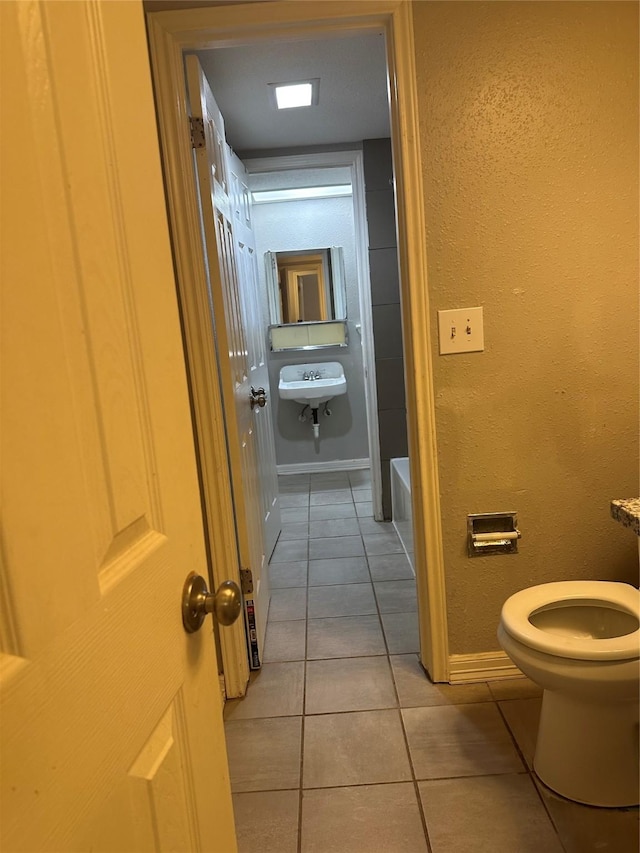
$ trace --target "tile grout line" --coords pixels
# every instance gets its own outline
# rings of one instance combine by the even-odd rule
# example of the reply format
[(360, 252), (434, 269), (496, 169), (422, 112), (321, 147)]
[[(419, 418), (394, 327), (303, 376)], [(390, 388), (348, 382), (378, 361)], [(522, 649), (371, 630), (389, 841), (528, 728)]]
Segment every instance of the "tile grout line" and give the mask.
[(426, 818), (420, 794), (407, 734), (404, 722), (400, 697), (391, 661), (391, 656), (382, 618), (377, 592), (372, 579), (368, 556), (367, 554), (367, 565), (372, 585), (381, 628), (387, 653), (387, 662), (390, 672), (397, 703), (397, 711), (413, 785), (414, 794), (419, 813), (428, 853), (432, 853), (432, 848), (429, 835)]
[(302, 853), (303, 806), (303, 790), (304, 768), (305, 744), (306, 716), (306, 698), (307, 676), (308, 650), (308, 631), (309, 621), (308, 614), (309, 600), (310, 558), (309, 537), (307, 537), (307, 558), (305, 622), (305, 635), (302, 692), (302, 707), (300, 757), (299, 792), (298, 799), (298, 826), (297, 853)]
[[(558, 838), (561, 847), (566, 851), (566, 848), (552, 815), (538, 787), (535, 783), (533, 776), (533, 768), (529, 764), (522, 750), (519, 745), (504, 713), (500, 705), (500, 700), (494, 698), (494, 702), (499, 713), (510, 736), (514, 746), (526, 770), (527, 775), (535, 791), (536, 795), (540, 801), (547, 816)], [(493, 692), (489, 684), (489, 691), (493, 697)]]
[(403, 709), (393, 669), (389, 654), (388, 659), (395, 691), (398, 703), (398, 711), (402, 733), (408, 758), (414, 792), (427, 847), (428, 853), (432, 853), (433, 850), (430, 839), (426, 816), (422, 800), (419, 789), (418, 781), (405, 724), (403, 713)]
[[(396, 679), (391, 661), (391, 655), (387, 651), (387, 661), (391, 676), (394, 692), (396, 697), (398, 714), (403, 738), (408, 759), (414, 793), (426, 843), (428, 853), (432, 853), (432, 848), (429, 836), (428, 828), (422, 800), (420, 794), (416, 775), (402, 712), (402, 705)], [(382, 621), (380, 617), (381, 625)]]
[[(302, 825), (304, 782), (304, 760), (305, 726), (307, 711), (307, 698), (306, 694), (307, 680), (309, 615), (310, 577), (310, 543), (311, 539), (309, 526), (309, 534), (306, 538), (307, 544), (305, 599), (305, 636), (303, 670), (300, 758), (300, 764), (298, 810), (298, 827), (297, 847), (298, 853), (302, 852)], [(369, 560), (364, 541), (364, 534), (360, 526), (359, 517), (355, 515), (362, 543), (366, 568), (374, 598), (378, 620), (383, 639), (386, 654), (378, 655), (369, 655), (365, 657), (385, 657), (396, 699), (396, 708), (391, 710), (396, 710), (400, 715), (400, 721), (405, 741), (405, 747), (413, 779), (414, 788), (428, 851), (431, 853), (431, 846), (429, 840), (421, 802), (413, 770), (410, 753), (402, 720), (399, 698), (391, 664), (388, 645), (382, 622), (380, 607), (370, 568)], [(310, 518), (310, 501), (307, 510)], [(346, 658), (337, 658), (338, 661)], [(352, 713), (346, 711), (342, 713)]]
[(380, 606), (371, 574), (369, 563), (368, 555), (366, 555), (367, 565), (370, 577), (381, 629), (386, 650), (386, 657), (397, 702), (397, 712), (401, 729), (413, 785), (414, 794), (419, 813), (428, 853), (432, 853), (432, 848), (429, 835), (425, 813), (419, 791), (415, 770), (410, 750), (408, 738), (405, 727), (400, 698), (390, 658), (391, 657), (387, 639), (383, 624)]

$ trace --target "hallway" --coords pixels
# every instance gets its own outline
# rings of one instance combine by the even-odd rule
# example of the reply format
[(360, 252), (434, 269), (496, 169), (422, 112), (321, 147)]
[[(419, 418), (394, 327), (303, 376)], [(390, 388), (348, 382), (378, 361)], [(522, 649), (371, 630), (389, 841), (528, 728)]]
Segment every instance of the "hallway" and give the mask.
[(602, 850), (631, 853), (638, 851), (638, 810), (603, 810), (581, 806), (559, 798), (536, 782), (530, 770), (541, 694), (527, 679), (453, 686), (430, 684), (419, 665), (417, 609), (413, 573), (392, 525), (372, 519), (369, 472), (355, 471), (280, 477), (283, 530), (270, 565), (272, 592), (263, 669), (254, 675), (246, 699), (229, 701), (225, 706), (226, 733), (240, 853), (481, 853), (585, 853)]

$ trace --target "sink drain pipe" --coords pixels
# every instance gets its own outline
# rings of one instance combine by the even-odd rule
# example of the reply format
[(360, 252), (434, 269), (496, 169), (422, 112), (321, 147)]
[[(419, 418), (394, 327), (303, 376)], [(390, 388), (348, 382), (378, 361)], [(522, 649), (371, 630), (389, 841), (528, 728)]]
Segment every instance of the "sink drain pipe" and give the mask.
[(318, 408), (312, 408), (312, 418), (313, 430), (314, 438), (319, 438), (319, 431), (318, 412)]

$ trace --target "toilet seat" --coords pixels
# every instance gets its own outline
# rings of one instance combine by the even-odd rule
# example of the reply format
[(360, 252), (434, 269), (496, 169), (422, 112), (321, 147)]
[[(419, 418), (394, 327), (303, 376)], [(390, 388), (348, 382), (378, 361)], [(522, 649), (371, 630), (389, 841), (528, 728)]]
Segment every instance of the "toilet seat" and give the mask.
[(512, 595), (505, 603), (502, 609), (501, 620), (505, 631), (515, 639), (532, 648), (551, 655), (578, 660), (626, 660), (640, 657), (640, 628), (630, 633), (608, 639), (582, 638), (552, 634), (537, 627), (528, 620), (535, 611), (570, 605), (579, 601), (592, 605), (612, 605), (614, 609), (628, 613), (638, 619), (640, 615), (640, 592), (628, 584), (604, 581), (568, 581), (544, 584), (526, 589)]

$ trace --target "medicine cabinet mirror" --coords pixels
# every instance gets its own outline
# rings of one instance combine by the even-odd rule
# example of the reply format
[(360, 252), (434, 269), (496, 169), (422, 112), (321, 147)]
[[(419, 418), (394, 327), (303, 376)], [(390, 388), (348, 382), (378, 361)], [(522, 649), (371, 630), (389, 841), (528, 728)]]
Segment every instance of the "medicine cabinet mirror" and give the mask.
[(342, 246), (294, 251), (266, 252), (265, 257), (266, 276), (271, 324), (284, 325), (346, 319), (346, 299), (343, 252)]

